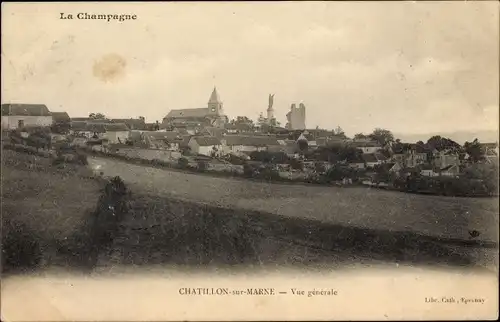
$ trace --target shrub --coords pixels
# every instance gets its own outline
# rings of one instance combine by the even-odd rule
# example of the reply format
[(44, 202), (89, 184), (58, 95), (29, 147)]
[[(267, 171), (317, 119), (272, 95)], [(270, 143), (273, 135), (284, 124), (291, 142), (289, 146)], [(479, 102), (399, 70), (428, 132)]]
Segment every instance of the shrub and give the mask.
[(42, 257), (41, 249), (38, 241), (33, 231), (30, 230), (25, 224), (18, 222), (8, 220), (4, 220), (2, 230), (2, 273), (13, 270), (19, 269), (23, 270), (36, 268), (41, 261)]
[(315, 171), (319, 173), (323, 173), (326, 172), (326, 166), (321, 162), (317, 162), (313, 165), (315, 166)]
[(304, 168), (304, 163), (296, 159), (292, 159), (288, 162), (290, 162), (290, 167), (291, 165), (292, 169), (299, 170), (303, 170)]
[(178, 164), (181, 169), (185, 169), (188, 168), (189, 162), (187, 158), (182, 157), (178, 159)]
[(243, 166), (243, 172), (244, 176), (249, 178), (254, 177), (254, 176), (256, 173), (256, 169), (251, 164), (245, 163)]
[(266, 166), (259, 171), (258, 176), (259, 178), (267, 180), (280, 180), (281, 178), (279, 174), (278, 170), (273, 167), (269, 166)]
[(208, 168), (208, 163), (204, 161), (198, 161), (197, 164), (197, 170), (201, 172), (203, 172), (207, 170)]

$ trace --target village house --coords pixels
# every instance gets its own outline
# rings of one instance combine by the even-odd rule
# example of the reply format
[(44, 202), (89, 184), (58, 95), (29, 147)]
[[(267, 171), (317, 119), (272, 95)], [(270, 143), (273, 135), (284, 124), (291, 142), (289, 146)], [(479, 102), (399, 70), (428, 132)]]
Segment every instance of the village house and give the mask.
[(439, 172), (440, 175), (443, 176), (455, 177), (459, 175), (460, 171), (459, 166), (455, 164), (452, 164), (440, 169)]
[(253, 132), (253, 128), (251, 124), (241, 123), (229, 123), (225, 125), (225, 130), (226, 130), (228, 134), (235, 134), (248, 133)]
[(280, 145), (277, 139), (273, 137), (263, 136), (252, 136), (230, 135), (226, 135), (222, 138), (221, 142), (223, 146), (224, 153), (237, 153), (241, 152), (248, 153), (255, 151), (267, 151), (270, 146), (280, 146)]
[(183, 140), (183, 136), (176, 131), (166, 131), (162, 132), (158, 131), (141, 131), (142, 139), (148, 147), (152, 148), (173, 151), (180, 151), (180, 147)]
[(78, 137), (89, 139), (105, 139), (111, 144), (121, 143), (125, 144), (129, 137), (130, 131), (127, 126), (123, 123), (106, 123), (96, 122), (72, 121), (71, 124), (71, 128), (70, 133)]
[(363, 140), (359, 139), (357, 140), (353, 140), (350, 144), (360, 150), (365, 154), (372, 154), (377, 152), (382, 149), (382, 147), (378, 142), (371, 140)]
[(146, 130), (146, 126), (145, 119), (144, 117), (140, 117), (136, 119), (132, 118), (126, 119), (112, 119), (111, 118), (110, 123), (121, 123), (126, 124), (127, 127), (131, 130)]
[(419, 167), (420, 171), (420, 174), (423, 176), (432, 177), (439, 176), (439, 171), (436, 171), (436, 169), (433, 165), (429, 164), (424, 164)]
[(402, 151), (404, 152), (399, 151), (393, 155), (391, 159), (405, 167), (415, 167), (419, 165), (427, 163), (428, 157), (428, 153), (426, 152), (418, 152), (418, 150), (414, 149), (408, 149), (410, 150)]
[(386, 162), (388, 160), (387, 159), (383, 154), (379, 153), (364, 153), (362, 156), (363, 159), (365, 164), (366, 164), (366, 167), (370, 167), (372, 168), (378, 165), (380, 165)]
[(225, 129), (223, 129), (215, 127), (206, 127), (199, 131), (198, 130), (198, 134), (201, 135), (212, 136), (218, 138), (219, 140), (222, 139), (227, 132)]
[(480, 143), (481, 146), (485, 152), (486, 155), (490, 154), (491, 155), (499, 155), (499, 148), (498, 143)]
[(205, 155), (208, 156), (216, 155), (220, 155), (222, 150), (222, 145), (219, 139), (209, 136), (194, 136), (190, 138), (188, 145), (192, 153)]
[(440, 169), (442, 169), (452, 165), (460, 166), (460, 161), (459, 156), (457, 153), (445, 151), (434, 151), (433, 156), (432, 164), (436, 167)]
[(67, 112), (51, 112), (53, 118), (53, 122), (52, 126), (53, 132), (60, 134), (64, 134), (68, 133), (71, 127), (71, 120)]
[(71, 122), (71, 118), (69, 116), (67, 112), (51, 112), (51, 113), (53, 120), (53, 124), (68, 124)]
[(315, 139), (316, 143), (317, 146), (320, 147), (333, 145), (338, 144), (342, 144), (346, 142), (347, 141), (343, 138), (338, 136), (332, 136), (330, 137), (319, 137)]
[(14, 129), (28, 127), (50, 127), (53, 123), (53, 117), (46, 105), (42, 104), (2, 104), (1, 109), (1, 125), (2, 129)]
[(498, 163), (499, 159), (499, 148), (498, 143), (481, 143), (481, 146), (484, 152), (484, 156), (487, 163), (494, 163), (494, 164)]
[(366, 169), (366, 163), (362, 157), (361, 159), (353, 160), (348, 163), (348, 167), (352, 169)]
[(267, 151), (272, 152), (282, 152), (286, 154), (289, 157), (297, 158), (298, 156), (297, 151), (298, 149), (296, 141), (292, 140), (283, 140), (277, 139), (278, 145), (272, 145), (268, 146)]
[(71, 121), (71, 123), (70, 134), (71, 134), (78, 137), (85, 138), (90, 138), (94, 136), (98, 136), (104, 133), (104, 128), (100, 128), (98, 129), (94, 132), (95, 128), (90, 126), (88, 126), (88, 122), (86, 121)]
[(127, 141), (129, 137), (130, 131), (126, 124), (122, 123), (107, 123), (109, 124), (104, 124), (104, 138), (108, 140), (108, 142), (112, 144), (117, 143), (123, 143), (123, 144)]

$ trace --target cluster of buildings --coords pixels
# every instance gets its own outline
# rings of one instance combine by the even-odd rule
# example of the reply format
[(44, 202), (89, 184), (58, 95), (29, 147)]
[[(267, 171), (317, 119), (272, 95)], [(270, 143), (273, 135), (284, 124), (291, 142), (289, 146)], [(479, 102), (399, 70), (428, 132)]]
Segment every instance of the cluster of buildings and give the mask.
[[(306, 109), (304, 104), (292, 104), (287, 116), (287, 125), (283, 128), (276, 124), (273, 106), (274, 95), (270, 95), (266, 118), (262, 117), (257, 125), (243, 116), (238, 122), (229, 120), (225, 113), (223, 103), (215, 86), (205, 107), (190, 109), (173, 109), (160, 122), (146, 123), (144, 117), (125, 119), (110, 119), (100, 116), (70, 118), (67, 113), (50, 111), (44, 104), (2, 104), (2, 129), (13, 129), (33, 126), (50, 127), (56, 125), (67, 126), (68, 132), (75, 139), (84, 144), (89, 140), (100, 140), (107, 145), (175, 152), (214, 157), (220, 157), (230, 154), (246, 158), (255, 151), (281, 152), (292, 158), (304, 158), (299, 142), (307, 142), (308, 151), (318, 150), (336, 145), (355, 147), (360, 152), (355, 159), (330, 161), (328, 163), (343, 162), (352, 168), (365, 169), (385, 165), (390, 172), (398, 172), (403, 169), (411, 169), (427, 176), (448, 175), (453, 176), (459, 173), (461, 164), (468, 158), (451, 151), (439, 151), (425, 145), (396, 143), (382, 146), (377, 142), (369, 139), (349, 139), (332, 131), (317, 129), (306, 129), (305, 119)], [(498, 159), (498, 144), (485, 144), (486, 159), (493, 161)], [(261, 124), (268, 124), (267, 130), (263, 128)]]
[[(363, 152), (362, 156), (360, 160), (349, 163), (349, 166), (356, 168), (373, 168), (377, 166), (383, 166), (390, 172), (401, 174), (401, 171), (409, 173), (418, 173), (423, 176), (433, 177), (440, 176), (449, 176), (453, 177), (459, 175), (462, 170), (470, 164), (470, 157), (466, 152), (460, 153), (452, 149), (438, 150), (427, 144), (413, 144), (391, 143), (384, 146), (378, 145), (375, 141), (370, 144), (364, 144), (358, 145)], [(497, 143), (487, 143), (481, 145), (484, 152), (485, 162), (498, 164), (499, 148)]]

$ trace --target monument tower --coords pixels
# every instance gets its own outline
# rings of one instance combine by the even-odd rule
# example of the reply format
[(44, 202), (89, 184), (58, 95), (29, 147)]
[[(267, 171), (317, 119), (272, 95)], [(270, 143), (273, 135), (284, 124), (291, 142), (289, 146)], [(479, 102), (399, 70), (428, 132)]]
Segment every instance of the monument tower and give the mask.
[(274, 94), (269, 94), (269, 102), (267, 112), (267, 121), (270, 122), (274, 119), (274, 111), (273, 106), (274, 98)]

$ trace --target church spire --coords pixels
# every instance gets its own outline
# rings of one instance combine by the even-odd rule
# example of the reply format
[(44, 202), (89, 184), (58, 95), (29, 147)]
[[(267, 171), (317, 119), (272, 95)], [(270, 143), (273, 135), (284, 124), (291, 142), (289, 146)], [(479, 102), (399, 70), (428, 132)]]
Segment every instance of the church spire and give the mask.
[(221, 103), (221, 101), (219, 95), (215, 86), (214, 87), (213, 91), (211, 95), (208, 103)]

